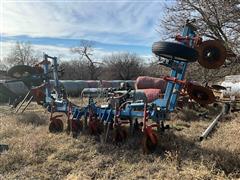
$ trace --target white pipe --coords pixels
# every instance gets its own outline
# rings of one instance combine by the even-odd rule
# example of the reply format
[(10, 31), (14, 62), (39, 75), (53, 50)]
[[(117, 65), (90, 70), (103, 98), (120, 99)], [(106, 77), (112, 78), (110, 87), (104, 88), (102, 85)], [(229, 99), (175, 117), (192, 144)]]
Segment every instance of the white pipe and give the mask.
[(220, 113), (208, 127), (202, 134), (200, 137), (200, 141), (201, 141), (206, 138), (215, 126), (219, 120), (222, 116), (224, 112), (224, 107)]

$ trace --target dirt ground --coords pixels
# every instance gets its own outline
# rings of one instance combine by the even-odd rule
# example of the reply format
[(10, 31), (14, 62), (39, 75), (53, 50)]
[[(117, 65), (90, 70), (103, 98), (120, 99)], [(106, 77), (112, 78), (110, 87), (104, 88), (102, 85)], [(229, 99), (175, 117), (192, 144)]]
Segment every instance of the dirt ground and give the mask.
[(201, 134), (211, 122), (212, 118), (200, 118), (191, 113), (186, 116), (187, 111), (174, 114), (172, 120), (168, 122), (171, 128), (159, 136), (159, 145), (155, 153), (149, 154), (143, 154), (141, 147), (141, 136), (128, 139), (123, 145), (118, 146), (110, 143), (106, 144), (99, 142), (99, 138), (85, 134), (80, 135), (76, 140), (64, 132), (59, 134), (52, 134), (48, 132), (49, 114), (44, 108), (33, 103), (23, 115), (16, 115), (7, 105), (0, 105), (0, 144), (9, 144), (9, 150), (5, 151), (0, 154), (0, 179), (88, 179), (236, 179), (240, 178), (240, 113), (234, 113), (222, 119), (215, 130), (208, 139), (201, 142), (198, 139)]

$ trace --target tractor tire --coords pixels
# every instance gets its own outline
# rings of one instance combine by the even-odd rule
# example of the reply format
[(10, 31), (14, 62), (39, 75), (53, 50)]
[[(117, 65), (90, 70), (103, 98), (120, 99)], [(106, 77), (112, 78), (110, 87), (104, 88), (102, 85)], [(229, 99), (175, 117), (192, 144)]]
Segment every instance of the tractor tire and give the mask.
[(159, 41), (152, 44), (152, 51), (155, 55), (169, 59), (176, 58), (176, 60), (188, 62), (195, 62), (198, 58), (198, 51), (190, 47), (188, 47), (182, 44), (171, 42), (167, 42)]
[(8, 70), (8, 75), (14, 78), (19, 79), (28, 77), (36, 73), (35, 72), (35, 71), (33, 67), (26, 65), (18, 65), (14, 66)]

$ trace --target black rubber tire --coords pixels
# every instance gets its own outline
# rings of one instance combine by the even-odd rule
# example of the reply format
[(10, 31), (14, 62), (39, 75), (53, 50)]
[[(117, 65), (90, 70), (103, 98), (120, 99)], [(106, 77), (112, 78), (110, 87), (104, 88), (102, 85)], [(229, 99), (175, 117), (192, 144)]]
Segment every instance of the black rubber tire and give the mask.
[(158, 41), (159, 42), (154, 42), (152, 46), (152, 52), (156, 55), (161, 57), (170, 58), (172, 59), (173, 57), (177, 60), (190, 62), (194, 62), (196, 61), (198, 57), (198, 53), (197, 50), (194, 49), (186, 46), (182, 44), (172, 42), (168, 42)]
[(28, 77), (36, 73), (35, 72), (35, 71), (33, 67), (26, 65), (17, 65), (15, 66), (14, 66), (8, 70), (8, 75), (14, 78), (20, 79), (26, 77)]

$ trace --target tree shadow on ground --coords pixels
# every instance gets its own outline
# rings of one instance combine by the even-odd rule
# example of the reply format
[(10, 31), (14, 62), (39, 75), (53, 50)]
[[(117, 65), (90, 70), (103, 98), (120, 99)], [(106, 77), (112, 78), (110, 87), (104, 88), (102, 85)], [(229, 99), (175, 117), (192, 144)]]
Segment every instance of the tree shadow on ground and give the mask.
[(155, 162), (155, 158), (159, 158), (167, 159), (167, 153), (165, 152), (170, 152), (176, 155), (176, 160), (178, 163), (180, 170), (182, 161), (190, 161), (197, 162), (200, 164), (202, 163), (210, 169), (214, 167), (215, 171), (220, 170), (224, 171), (226, 175), (233, 174), (235, 178), (240, 178), (240, 157), (238, 154), (239, 152), (234, 153), (224, 149), (214, 149), (214, 147), (202, 147), (201, 143), (195, 140), (187, 138), (183, 136), (177, 135), (170, 131), (162, 135), (159, 141), (159, 145), (154, 153), (147, 156), (143, 154), (141, 147), (141, 141), (142, 135), (140, 134), (131, 138), (125, 143), (121, 145), (113, 145), (109, 143), (105, 144), (99, 143), (97, 147), (98, 152), (107, 155), (111, 156), (116, 162), (122, 158), (126, 159), (129, 163), (138, 163), (142, 161), (147, 159), (151, 162)]

